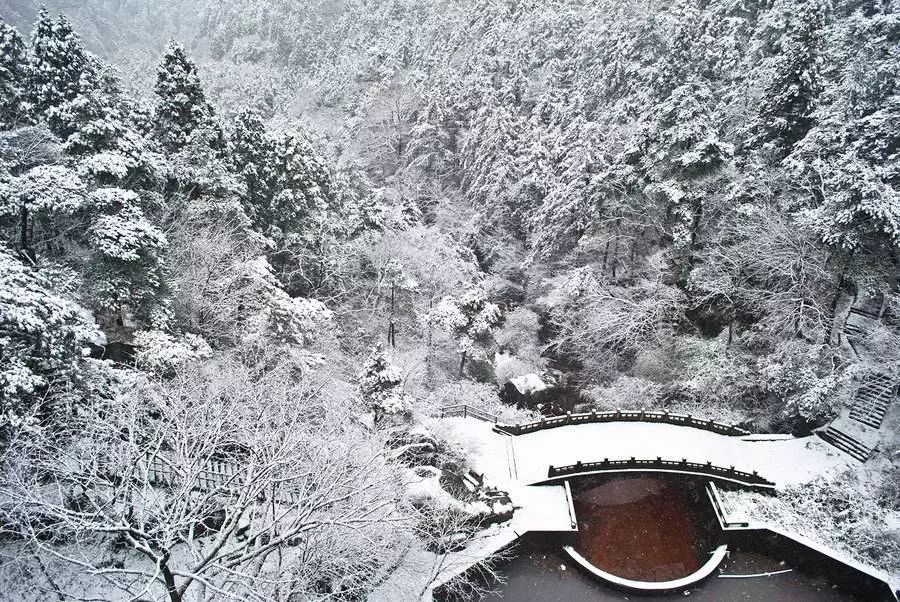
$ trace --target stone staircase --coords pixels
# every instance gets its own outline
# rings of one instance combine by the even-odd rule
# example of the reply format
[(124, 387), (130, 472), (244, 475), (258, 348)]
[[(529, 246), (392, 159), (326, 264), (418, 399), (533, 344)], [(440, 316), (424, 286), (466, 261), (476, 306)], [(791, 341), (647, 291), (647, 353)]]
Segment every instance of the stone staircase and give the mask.
[[(884, 373), (874, 371), (867, 374), (863, 382), (854, 392), (850, 404), (842, 410), (839, 416), (824, 429), (816, 432), (823, 440), (861, 462), (867, 461), (878, 445), (881, 426), (896, 395), (898, 382), (896, 378)], [(884, 310), (884, 295), (855, 297), (843, 320), (841, 329), (846, 341), (858, 358), (865, 359), (867, 351), (865, 344), (870, 328), (880, 321)]]
[(861, 441), (853, 434), (846, 433), (838, 426), (837, 421), (828, 426), (825, 430), (817, 433), (823, 440), (861, 462), (866, 462), (874, 451), (874, 447), (870, 447)]
[(873, 453), (880, 437), (879, 430), (897, 391), (898, 383), (892, 376), (878, 372), (871, 372), (853, 394), (853, 401), (849, 408), (842, 411), (841, 415), (823, 430), (817, 433), (822, 439), (861, 462), (865, 462)]
[(878, 321), (880, 318), (878, 312), (865, 307), (852, 306), (849, 310), (844, 327), (844, 331), (847, 336), (852, 338), (865, 336), (866, 332), (866, 327), (870, 321)]
[(880, 428), (888, 409), (896, 393), (897, 385), (894, 379), (884, 373), (872, 373), (866, 381), (856, 390), (850, 413), (850, 418), (858, 422), (876, 429)]

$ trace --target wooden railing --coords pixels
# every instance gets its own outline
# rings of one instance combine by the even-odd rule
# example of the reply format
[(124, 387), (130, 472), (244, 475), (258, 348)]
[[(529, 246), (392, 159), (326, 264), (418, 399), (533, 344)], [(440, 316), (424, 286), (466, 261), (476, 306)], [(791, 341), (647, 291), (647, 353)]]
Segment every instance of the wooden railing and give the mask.
[(714, 478), (723, 479), (752, 487), (771, 489), (775, 487), (774, 483), (762, 477), (755, 471), (749, 473), (737, 470), (733, 466), (726, 468), (715, 466), (710, 462), (702, 463), (690, 462), (685, 459), (679, 461), (671, 460), (665, 460), (660, 457), (649, 460), (637, 459), (633, 457), (626, 460), (611, 460), (607, 458), (600, 462), (579, 462), (575, 464), (564, 466), (550, 466), (548, 472), (548, 478), (552, 478), (587, 473), (646, 470), (647, 471), (663, 471), (705, 475)]
[(499, 418), (494, 415), (464, 404), (460, 404), (441, 408), (440, 418), (453, 417), (469, 417), (488, 422), (497, 423)]
[(511, 425), (498, 424), (494, 427), (497, 431), (512, 435), (520, 435), (537, 431), (569, 425), (625, 421), (626, 422), (651, 422), (693, 427), (725, 435), (734, 436), (749, 435), (749, 431), (740, 428), (733, 424), (727, 424), (711, 420), (705, 420), (682, 414), (641, 410), (637, 411), (627, 411), (618, 410), (609, 412), (595, 412), (574, 414), (568, 413), (562, 416), (542, 419), (531, 423)]
[[(153, 486), (168, 488), (187, 486), (191, 491), (197, 491), (207, 493), (212, 492), (230, 495), (238, 495), (242, 487), (245, 474), (244, 469), (233, 463), (211, 460), (189, 474), (181, 472), (169, 465), (159, 455), (147, 459), (147, 481)], [(291, 505), (299, 503), (304, 497), (297, 492), (286, 491), (281, 489), (274, 494), (275, 501), (282, 504)], [(261, 500), (272, 496), (268, 493), (261, 493)]]

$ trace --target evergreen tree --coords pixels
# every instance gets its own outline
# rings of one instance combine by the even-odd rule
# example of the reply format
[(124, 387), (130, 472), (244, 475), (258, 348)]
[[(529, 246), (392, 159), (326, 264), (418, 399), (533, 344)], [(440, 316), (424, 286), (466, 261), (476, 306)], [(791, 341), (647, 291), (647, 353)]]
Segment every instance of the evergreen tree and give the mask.
[(17, 242), (21, 255), (34, 264), (37, 257), (34, 238), (36, 222), (40, 222), (44, 229), (56, 234), (56, 226), (59, 220), (72, 215), (83, 207), (85, 196), (85, 185), (75, 172), (65, 167), (56, 165), (38, 165), (20, 176), (9, 179), (0, 195), (0, 219), (17, 220)]
[(164, 234), (148, 220), (140, 206), (140, 199), (135, 192), (117, 188), (101, 188), (92, 192), (85, 213), (91, 224), (86, 233), (86, 240), (93, 252), (90, 263), (91, 303), (95, 309), (121, 317), (125, 313), (131, 313), (140, 320), (147, 322), (163, 291), (163, 282), (160, 258), (168, 243)]
[(788, 150), (807, 133), (814, 123), (813, 114), (816, 102), (822, 88), (821, 62), (825, 38), (825, 28), (828, 15), (828, 3), (824, 0), (806, 0), (792, 8), (793, 12), (788, 16), (788, 27), (781, 44), (780, 52), (775, 58), (759, 108), (759, 133), (756, 138), (757, 142), (779, 141), (781, 146)]
[(381, 343), (377, 343), (372, 350), (364, 365), (361, 373), (358, 378), (360, 394), (370, 410), (374, 413), (374, 423), (379, 423), (384, 416), (400, 414), (408, 410), (409, 403), (402, 391), (402, 378), (399, 370), (390, 362)]
[(494, 329), (501, 321), (500, 307), (489, 301), (485, 290), (478, 285), (467, 290), (458, 298), (451, 296), (444, 297), (433, 310), (430, 319), (450, 333), (458, 341), (458, 349), (461, 355), (459, 368), (460, 376), (464, 373), (466, 363), (469, 358), (480, 359), (485, 356), (485, 348), (492, 338)]
[(202, 126), (208, 125), (213, 121), (214, 115), (212, 108), (207, 102), (199, 77), (197, 67), (188, 57), (183, 47), (175, 42), (170, 42), (158, 68), (155, 92), (159, 98), (155, 115), (155, 124), (157, 137), (169, 151), (177, 151), (185, 145), (193, 132)]
[(17, 30), (0, 20), (0, 129), (5, 130), (15, 126), (25, 115), (25, 91), (24, 87), (26, 59), (26, 51), (24, 42)]
[(267, 210), (271, 205), (274, 192), (274, 179), (275, 175), (272, 164), (274, 156), (274, 145), (257, 111), (247, 108), (237, 116), (229, 142), (229, 158), (234, 169), (242, 180), (245, 189), (242, 198), (245, 211), (257, 228), (264, 229)]
[(83, 309), (54, 293), (50, 284), (40, 273), (0, 247), (0, 435), (7, 435), (9, 429), (36, 427), (46, 415), (47, 405), (58, 399), (79, 380), (82, 373), (82, 348), (86, 346), (92, 334), (92, 327), (86, 322)]
[(298, 130), (283, 132), (275, 139), (274, 156), (275, 184), (277, 191), (267, 212), (262, 216), (265, 224), (278, 229), (282, 234), (301, 233), (310, 215), (328, 208), (333, 198), (335, 186), (325, 161), (315, 150), (304, 133)]
[(74, 99), (80, 91), (82, 77), (94, 67), (93, 62), (85, 50), (81, 41), (65, 17), (61, 15), (54, 23), (47, 11), (42, 9), (34, 28), (26, 73), (29, 98), (39, 116), (52, 108)]
[(691, 267), (699, 244), (701, 225), (709, 201), (721, 188), (721, 183), (713, 179), (717, 170), (730, 159), (734, 151), (731, 145), (720, 141), (716, 119), (716, 99), (707, 86), (698, 81), (676, 87), (667, 99), (656, 108), (654, 129), (648, 143), (648, 149), (643, 162), (650, 183), (644, 191), (663, 203), (667, 217), (667, 231), (672, 240), (672, 253), (676, 277), (683, 278)]
[(78, 95), (50, 111), (48, 115), (48, 122), (54, 133), (65, 142), (64, 148), (67, 153), (74, 155), (86, 155), (105, 151), (124, 150), (136, 155), (138, 134), (129, 126), (128, 109), (121, 92), (118, 80), (110, 69), (97, 65), (96, 69), (83, 75)]

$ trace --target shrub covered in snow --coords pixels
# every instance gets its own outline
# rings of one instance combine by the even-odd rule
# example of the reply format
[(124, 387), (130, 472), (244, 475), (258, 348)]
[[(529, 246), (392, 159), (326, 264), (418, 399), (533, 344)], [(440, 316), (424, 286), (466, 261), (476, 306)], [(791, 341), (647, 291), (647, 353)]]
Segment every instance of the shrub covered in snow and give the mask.
[(893, 504), (891, 491), (896, 492), (896, 485), (890, 482), (897, 472), (886, 472), (882, 479), (861, 477), (856, 471), (847, 471), (832, 478), (821, 478), (805, 484), (784, 488), (776, 497), (743, 491), (725, 492), (729, 506), (745, 508), (750, 517), (778, 525), (847, 554), (860, 561), (880, 568), (894, 575), (900, 566), (900, 513)]
[(134, 334), (134, 344), (136, 348), (135, 361), (136, 365), (142, 369), (162, 374), (172, 374), (181, 366), (189, 362), (207, 358), (211, 356), (211, 349), (202, 337), (190, 333), (178, 336), (157, 330), (150, 331), (140, 331)]

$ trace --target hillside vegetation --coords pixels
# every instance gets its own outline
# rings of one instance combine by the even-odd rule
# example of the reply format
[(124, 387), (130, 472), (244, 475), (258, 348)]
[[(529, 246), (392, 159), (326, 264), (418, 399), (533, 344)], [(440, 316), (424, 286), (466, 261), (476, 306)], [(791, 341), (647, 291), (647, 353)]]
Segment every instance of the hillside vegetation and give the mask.
[[(412, 496), (407, 487), (424, 463), (443, 486), (467, 469), (463, 452), (420, 427), (441, 406), (465, 403), (513, 420), (572, 409), (665, 408), (741, 424), (755, 431), (805, 434), (833, 418), (871, 371), (897, 376), (900, 240), (900, 20), (894, 0), (553, 0), (349, 0), (57, 1), (0, 0), (0, 512), (4, 578), (35, 599), (73, 589), (87, 595), (213, 599), (362, 599), (398, 564), (410, 545), (446, 551), (446, 539), (494, 520), (476, 496)], [(188, 485), (213, 462), (253, 468), (253, 488), (227, 504)], [(555, 401), (513, 408), (500, 402), (501, 386), (523, 377), (557, 386)], [(882, 318), (855, 348), (842, 330), (849, 307), (868, 299), (879, 304)], [(148, 469), (159, 455), (186, 488), (170, 497), (160, 495)], [(893, 477), (900, 440), (887, 441), (879, 449), (875, 488)], [(285, 516), (256, 502), (300, 495), (302, 511)], [(247, 527), (266, 538), (263, 546), (242, 544)]]

